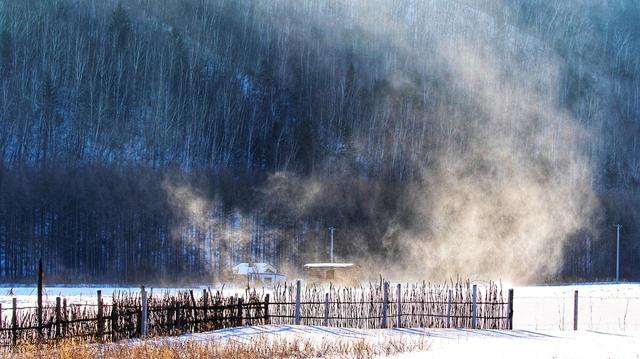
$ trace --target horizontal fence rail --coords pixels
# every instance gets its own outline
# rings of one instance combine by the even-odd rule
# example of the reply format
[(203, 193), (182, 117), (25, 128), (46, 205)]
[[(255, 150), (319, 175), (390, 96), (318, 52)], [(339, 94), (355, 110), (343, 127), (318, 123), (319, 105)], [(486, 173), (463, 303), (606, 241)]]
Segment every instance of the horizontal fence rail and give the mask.
[[(34, 307), (17, 307), (14, 297), (12, 308), (0, 307), (0, 347), (9, 347), (20, 344), (53, 342), (65, 338), (80, 338), (90, 341), (101, 342), (144, 337), (172, 336), (238, 326), (272, 324), (293, 324), (372, 329), (398, 327), (447, 328), (512, 329), (513, 311), (513, 290), (505, 297), (502, 288), (493, 282), (480, 289), (467, 281), (438, 285), (423, 283), (400, 285), (392, 289), (385, 281), (358, 288), (321, 287), (311, 286), (303, 288), (298, 280), (293, 284), (278, 285), (269, 293), (247, 290), (239, 295), (225, 296), (219, 291), (213, 292), (209, 289), (159, 293), (147, 292), (143, 286), (140, 292), (115, 292), (110, 303), (104, 305), (101, 292), (97, 292), (97, 304), (80, 305), (68, 303), (64, 298), (56, 298), (56, 306), (44, 306), (40, 312)], [(42, 313), (42, 320), (37, 316)]]

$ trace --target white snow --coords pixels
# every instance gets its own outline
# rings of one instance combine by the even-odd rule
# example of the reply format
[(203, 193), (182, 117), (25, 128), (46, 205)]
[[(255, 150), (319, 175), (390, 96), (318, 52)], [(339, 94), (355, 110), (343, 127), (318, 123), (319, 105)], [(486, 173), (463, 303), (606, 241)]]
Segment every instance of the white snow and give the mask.
[[(427, 340), (428, 351), (401, 354), (397, 358), (453, 358), (462, 357), (485, 358), (640, 358), (640, 283), (604, 284), (518, 287), (514, 288), (514, 330), (418, 329), (407, 328), (380, 330), (369, 330), (307, 326), (276, 325), (233, 328), (204, 333), (192, 334), (176, 338), (164, 338), (160, 340), (218, 340), (251, 341), (260, 336), (276, 339), (300, 338), (318, 342), (329, 340), (367, 340), (376, 342), (389, 338), (411, 341)], [(129, 287), (46, 287), (46, 302), (54, 303), (56, 295), (66, 297), (70, 303), (96, 303), (96, 290), (101, 289), (106, 302), (110, 302), (112, 293), (116, 291), (139, 292), (139, 288)], [(12, 290), (20, 306), (34, 306), (36, 299), (36, 289), (32, 287), (16, 287)], [(579, 308), (578, 331), (573, 331), (573, 303), (575, 289), (579, 294)], [(12, 295), (8, 295), (9, 287), (2, 286), (0, 290), (0, 302), (4, 308), (10, 308)], [(242, 289), (234, 287), (224, 287), (225, 294), (240, 293)], [(181, 288), (156, 288), (152, 291), (173, 291)], [(11, 314), (3, 310), (3, 315)], [(509, 286), (502, 286), (505, 291)]]
[(204, 333), (186, 335), (176, 338), (162, 338), (163, 341), (169, 340), (224, 341), (230, 340), (248, 344), (255, 340), (265, 338), (269, 340), (292, 340), (297, 339), (308, 340), (312, 343), (353, 341), (364, 340), (373, 344), (380, 343), (390, 339), (404, 343), (411, 349), (413, 343), (426, 343), (427, 350), (404, 353), (393, 357), (400, 358), (459, 358), (466, 357), (495, 359), (500, 358), (640, 358), (640, 332), (559, 331), (501, 330), (431, 329), (386, 329), (370, 330), (311, 326), (269, 325), (226, 329)]
[(640, 330), (640, 283), (628, 283), (624, 284), (588, 284), (582, 285), (518, 287), (514, 288), (514, 329), (553, 330), (573, 330), (574, 291), (578, 290), (578, 329), (593, 330)]

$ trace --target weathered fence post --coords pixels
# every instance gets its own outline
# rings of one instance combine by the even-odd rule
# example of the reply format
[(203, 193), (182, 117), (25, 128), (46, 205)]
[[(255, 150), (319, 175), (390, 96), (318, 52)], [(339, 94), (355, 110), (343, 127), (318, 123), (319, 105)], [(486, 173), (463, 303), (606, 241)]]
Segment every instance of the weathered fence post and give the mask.
[(323, 324), (324, 326), (328, 326), (329, 318), (329, 293), (327, 293), (329, 292), (325, 293), (324, 309), (324, 313)]
[(141, 315), (141, 323), (140, 334), (143, 338), (147, 336), (148, 323), (147, 322), (147, 313), (148, 315), (147, 308), (147, 294), (143, 285), (141, 288), (141, 298), (142, 302)]
[(193, 319), (192, 331), (196, 331), (198, 326), (197, 307), (195, 299), (193, 292), (193, 290), (189, 290), (190, 297), (192, 304), (192, 308), (191, 312)]
[(63, 315), (64, 319), (62, 331), (63, 337), (66, 337), (68, 332), (68, 326), (67, 307), (67, 299), (65, 298), (64, 297), (62, 301), (63, 305)]
[(402, 327), (401, 322), (401, 285), (399, 282), (397, 285), (397, 328), (401, 328)]
[(264, 321), (266, 325), (270, 324), (269, 311), (269, 305), (270, 295), (268, 294), (267, 293), (265, 297), (264, 308)]
[(208, 293), (207, 289), (203, 289), (203, 320), (205, 327), (207, 327), (208, 319)]
[[(236, 315), (238, 315), (234, 312), (237, 310), (237, 304), (238, 298), (237, 294), (235, 294), (229, 305), (228, 309), (229, 311), (229, 318), (230, 319), (226, 320), (228, 327), (232, 327), (236, 326), (237, 318), (236, 320)], [(223, 307), (222, 312), (222, 319), (224, 323), (225, 314), (225, 310)]]
[(574, 312), (573, 327), (574, 331), (577, 331), (578, 329), (578, 290), (575, 290), (574, 293)]
[[(183, 331), (181, 311), (179, 307), (180, 304), (176, 301), (175, 296), (171, 301), (172, 305), (171, 306), (175, 313), (175, 320), (174, 325), (175, 327), (180, 329), (180, 331)], [(229, 310), (232, 312), (233, 310), (234, 309)]]
[(98, 340), (102, 340), (102, 338), (104, 331), (104, 330), (103, 307), (101, 290), (97, 290), (97, 331), (96, 335)]
[(476, 329), (477, 319), (477, 285), (474, 284), (472, 287), (472, 324), (472, 329)]
[(383, 284), (383, 293), (382, 314), (382, 319), (381, 328), (387, 328), (387, 313), (388, 299), (389, 283), (385, 281)]
[(242, 326), (243, 324), (243, 298), (239, 298), (238, 300), (237, 309), (237, 326)]
[(43, 305), (42, 301), (43, 293), (43, 280), (44, 274), (43, 270), (42, 259), (40, 258), (38, 262), (38, 271), (37, 294), (37, 313), (38, 333), (41, 340), (43, 335)]
[(448, 291), (448, 296), (447, 315), (447, 328), (451, 328), (451, 320), (452, 302), (452, 291), (450, 288)]
[(15, 298), (12, 298), (12, 340), (14, 347), (17, 343), (17, 298), (13, 297)]
[(301, 303), (301, 281), (297, 279), (296, 284), (296, 294), (295, 315), (295, 325), (300, 325), (301, 319), (300, 317), (301, 313), (301, 307), (300, 309)]
[(111, 322), (112, 341), (115, 342), (118, 340), (118, 333), (119, 329), (118, 324), (117, 305), (115, 301), (112, 301)]
[(62, 332), (62, 322), (61, 303), (61, 299), (60, 297), (56, 297), (56, 311), (55, 315), (56, 315), (55, 336), (57, 338), (61, 336)]
[(512, 330), (513, 328), (513, 308), (514, 302), (513, 304), (514, 296), (514, 291), (513, 289), (509, 289), (508, 296), (508, 307), (507, 318), (508, 322), (507, 325), (507, 329)]

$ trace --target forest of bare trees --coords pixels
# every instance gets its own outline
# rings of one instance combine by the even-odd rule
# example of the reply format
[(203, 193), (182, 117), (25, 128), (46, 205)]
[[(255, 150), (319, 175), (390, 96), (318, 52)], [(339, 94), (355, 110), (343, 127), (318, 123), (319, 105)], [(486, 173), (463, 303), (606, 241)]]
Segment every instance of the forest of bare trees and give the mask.
[[(561, 238), (561, 265), (544, 269), (536, 280), (601, 279), (614, 275), (615, 223), (623, 224), (622, 277), (640, 279), (640, 26), (640, 6), (632, 1), (433, 1), (253, 0), (22, 0), (0, 0), (0, 280), (15, 282), (32, 279), (38, 257), (43, 257), (49, 279), (61, 282), (178, 282), (216, 279), (231, 263), (262, 260), (293, 271), (307, 261), (326, 260), (327, 226), (339, 227), (337, 249), (340, 259), (368, 258), (366, 262), (394, 263), (408, 253), (407, 241), (443, 241), (450, 229), (439, 222), (469, 216), (456, 205), (439, 205), (454, 192), (463, 202), (478, 199), (467, 190), (478, 187), (485, 194), (504, 193), (499, 185), (548, 188), (553, 197), (559, 192), (572, 213), (558, 231), (551, 228), (541, 234), (519, 225), (516, 212), (486, 219), (504, 229), (479, 236), (520, 238), (528, 234)], [(510, 197), (500, 197), (495, 208), (519, 207)], [(555, 211), (551, 200), (542, 199), (536, 209)]]

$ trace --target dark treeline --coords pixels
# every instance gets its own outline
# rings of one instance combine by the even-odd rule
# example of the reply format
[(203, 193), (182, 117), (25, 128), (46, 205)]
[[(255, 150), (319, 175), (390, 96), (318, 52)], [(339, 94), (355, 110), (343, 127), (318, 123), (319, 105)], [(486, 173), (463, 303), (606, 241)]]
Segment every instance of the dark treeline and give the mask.
[[(341, 257), (384, 257), (391, 262), (403, 255), (389, 228), (409, 228), (422, 220), (410, 205), (413, 189), (441, 165), (442, 154), (464, 157), (486, 118), (473, 97), (461, 90), (455, 73), (442, 58), (442, 43), (467, 44), (496, 51), (499, 67), (510, 61), (543, 63), (545, 50), (559, 58), (556, 104), (592, 135), (578, 147), (587, 160), (598, 201), (593, 217), (566, 242), (563, 267), (553, 278), (595, 279), (613, 276), (616, 222), (623, 224), (623, 277), (640, 279), (640, 152), (640, 6), (632, 1), (607, 2), (513, 1), (499, 6), (492, 1), (431, 2), (412, 0), (390, 3), (374, 1), (147, 0), (115, 1), (81, 0), (0, 0), (0, 280), (20, 281), (32, 278), (38, 257), (44, 257), (49, 277), (59, 282), (90, 281), (113, 282), (163, 281), (174, 282), (215, 278), (231, 264), (243, 261), (267, 261), (294, 270), (306, 261), (326, 260), (327, 226), (337, 226), (344, 239), (336, 244)], [(529, 75), (544, 82), (545, 73)], [(563, 141), (551, 132), (549, 141)]]

